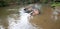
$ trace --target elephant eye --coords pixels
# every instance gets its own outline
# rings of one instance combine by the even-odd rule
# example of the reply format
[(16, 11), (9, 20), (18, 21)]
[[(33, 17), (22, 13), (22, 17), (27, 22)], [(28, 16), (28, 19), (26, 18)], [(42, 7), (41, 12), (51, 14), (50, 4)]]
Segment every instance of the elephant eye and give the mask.
[(28, 8), (23, 9), (26, 11), (27, 9)]

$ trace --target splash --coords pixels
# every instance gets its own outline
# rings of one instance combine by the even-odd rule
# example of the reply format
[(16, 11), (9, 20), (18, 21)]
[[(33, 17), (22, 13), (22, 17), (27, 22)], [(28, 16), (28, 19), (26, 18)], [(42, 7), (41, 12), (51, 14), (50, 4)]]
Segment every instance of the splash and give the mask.
[(0, 29), (4, 29), (5, 28), (1, 25), (0, 24)]
[[(9, 26), (8, 29), (37, 29), (37, 27), (34, 26), (29, 22), (29, 19), (31, 15), (29, 13), (25, 13), (24, 10), (23, 10), (24, 8), (23, 8), (19, 11), (20, 12), (20, 16), (18, 20), (15, 20), (14, 18), (9, 17), (9, 20), (8, 20), (9, 21)], [(17, 21), (15, 22), (15, 21)], [(18, 22), (16, 23), (16, 22)]]

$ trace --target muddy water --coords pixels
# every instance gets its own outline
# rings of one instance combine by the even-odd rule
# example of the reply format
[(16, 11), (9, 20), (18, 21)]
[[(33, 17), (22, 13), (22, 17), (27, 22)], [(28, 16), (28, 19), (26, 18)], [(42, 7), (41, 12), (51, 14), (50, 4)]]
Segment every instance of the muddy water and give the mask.
[[(43, 10), (42, 8), (43, 12), (44, 13), (40, 14), (40, 16), (33, 17), (35, 18), (30, 22), (32, 22), (41, 27), (44, 29), (60, 29), (60, 24), (59, 26), (60, 22), (60, 17), (55, 21), (56, 20), (51, 18), (52, 12), (52, 8), (47, 5), (48, 6), (43, 6)], [(60, 16), (60, 15), (59, 14), (59, 16)]]
[[(45, 5), (42, 7), (42, 10), (43, 10), (42, 13), (39, 15), (38, 16), (34, 16), (34, 18), (30, 20), (30, 23), (32, 23), (32, 26), (33, 24), (37, 25), (39, 28), (41, 28), (41, 29), (60, 29), (60, 17), (58, 18), (58, 20), (54, 21), (54, 19), (51, 18), (51, 15), (52, 15), (52, 8), (50, 7), (51, 6)], [(7, 20), (8, 18), (7, 16), (9, 15), (10, 17), (17, 19), (19, 16), (17, 8), (14, 8), (12, 7), (10, 8), (10, 7), (0, 8), (0, 25), (3, 25), (5, 27), (5, 29), (9, 29), (7, 28), (8, 27), (8, 20)], [(12, 8), (13, 8), (13, 9)], [(15, 14), (15, 15), (14, 15)], [(60, 15), (59, 16), (60, 16)]]

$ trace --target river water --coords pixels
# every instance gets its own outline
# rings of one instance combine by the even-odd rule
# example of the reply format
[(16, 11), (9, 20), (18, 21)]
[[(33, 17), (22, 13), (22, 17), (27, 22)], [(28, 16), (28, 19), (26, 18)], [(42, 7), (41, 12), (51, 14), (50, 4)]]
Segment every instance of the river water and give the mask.
[[(19, 12), (19, 8), (22, 6), (16, 6), (4, 7), (0, 8), (0, 29), (17, 29), (15, 28), (20, 29), (60, 29), (60, 15), (59, 15), (57, 20), (51, 18), (52, 12), (52, 8), (48, 5), (43, 5), (42, 7), (42, 11), (40, 15), (34, 16), (33, 15), (33, 19), (29, 19), (26, 17), (31, 16), (29, 14), (25, 13), (21, 15)], [(24, 16), (24, 14), (25, 14), (25, 15)]]

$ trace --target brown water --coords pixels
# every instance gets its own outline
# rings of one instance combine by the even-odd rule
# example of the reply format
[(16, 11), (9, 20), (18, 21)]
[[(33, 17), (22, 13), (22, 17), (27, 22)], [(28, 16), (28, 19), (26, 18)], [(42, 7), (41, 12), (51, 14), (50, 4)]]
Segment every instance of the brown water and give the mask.
[[(45, 4), (42, 8), (43, 12), (39, 15), (38, 16), (34, 16), (34, 18), (29, 21), (33, 24), (35, 24), (39, 27), (43, 29), (60, 29), (60, 15), (57, 17), (59, 17), (55, 22), (55, 20), (51, 18), (52, 12), (52, 8), (50, 6), (46, 5)], [(18, 14), (18, 8), (20, 7), (16, 6), (18, 7), (8, 7), (0, 8), (0, 25), (4, 25), (3, 26), (7, 28), (5, 29), (7, 29), (8, 25), (7, 17), (8, 18), (7, 16), (11, 14)], [(13, 15), (10, 17), (14, 17), (16, 19), (18, 16), (19, 18), (19, 15), (15, 16)], [(10, 9), (16, 9), (14, 10), (8, 10)]]

